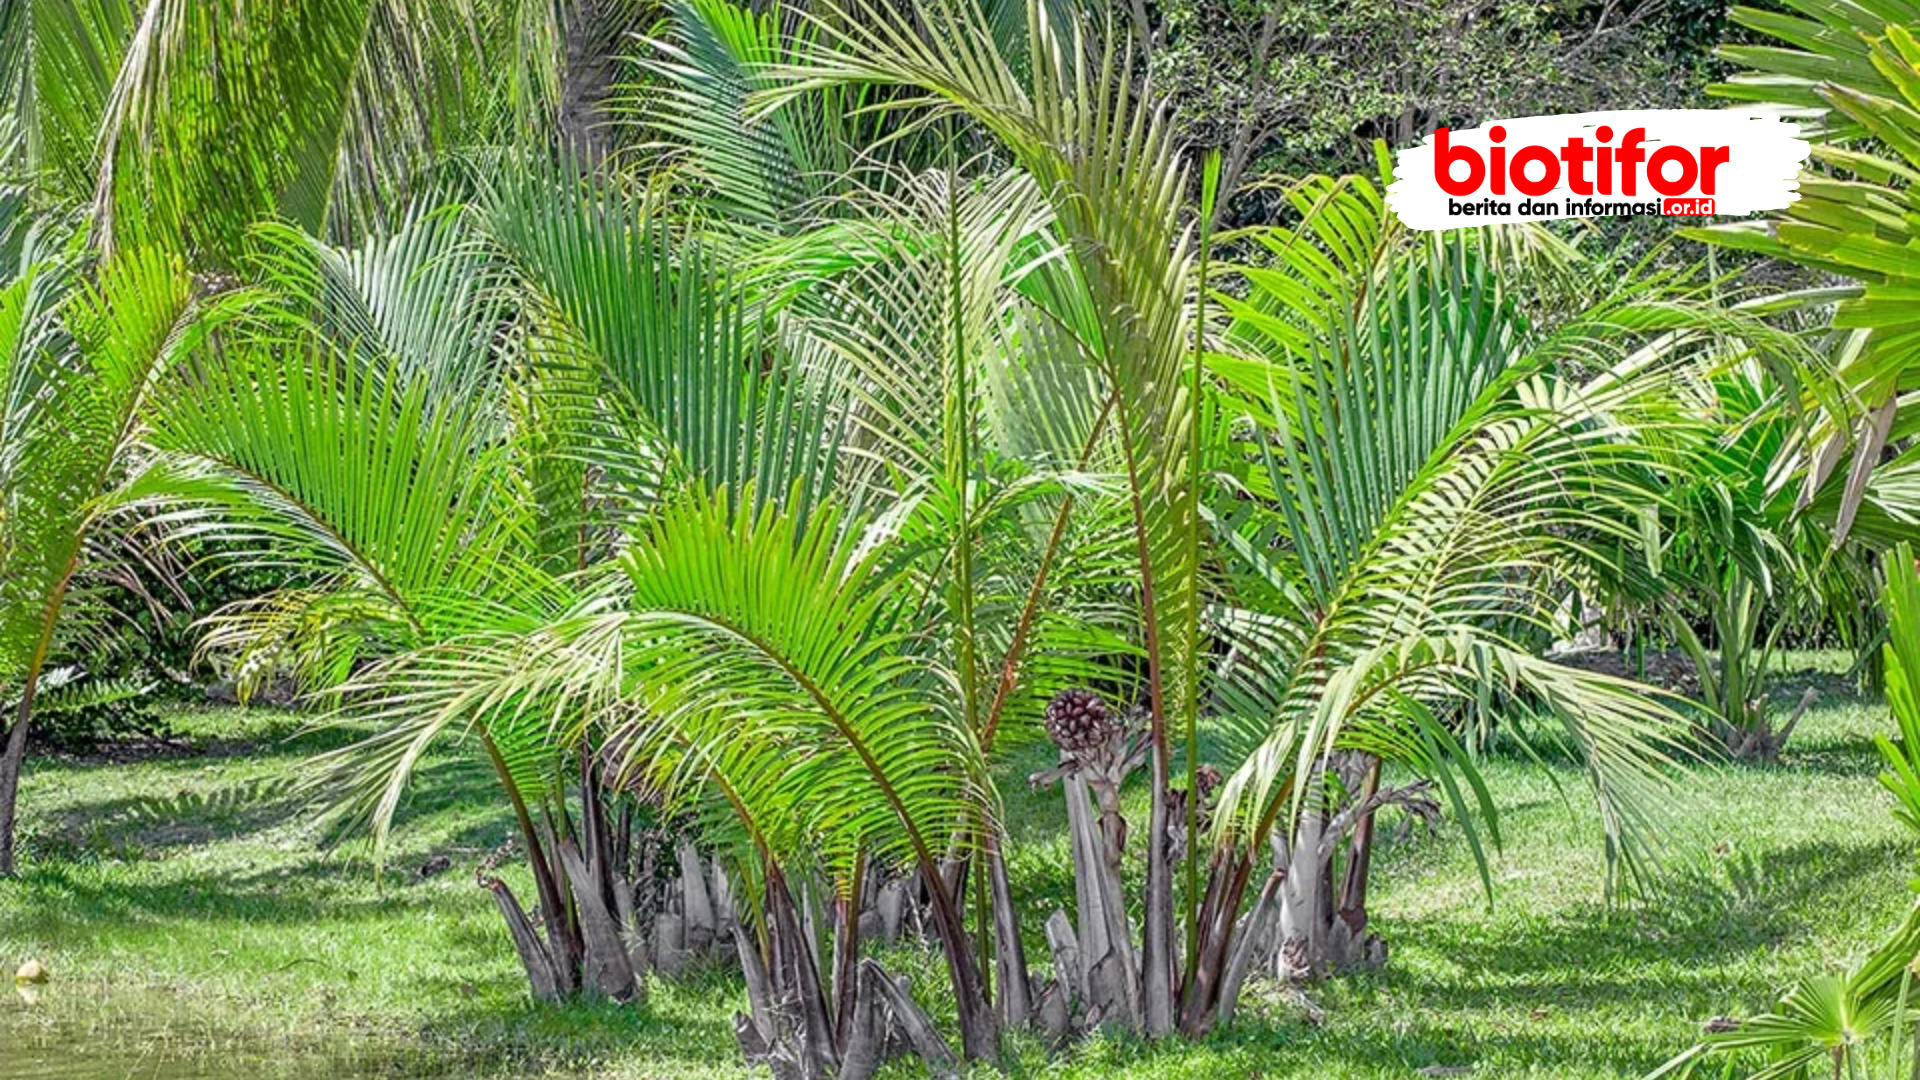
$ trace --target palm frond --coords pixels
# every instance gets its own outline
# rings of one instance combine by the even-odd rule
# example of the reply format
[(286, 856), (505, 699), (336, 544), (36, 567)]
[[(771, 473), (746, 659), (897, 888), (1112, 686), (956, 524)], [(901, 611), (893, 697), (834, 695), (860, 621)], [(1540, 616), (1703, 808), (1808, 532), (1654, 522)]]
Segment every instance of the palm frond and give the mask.
[(214, 264), (232, 265), (257, 219), (279, 217), (314, 231), (332, 224), (363, 232), (379, 212), (403, 204), (433, 152), (455, 145), (474, 121), (470, 87), (488, 74), (464, 6), (408, 0), (327, 0), (321, 3), (159, 2), (148, 4), (124, 51), (100, 122), (95, 203), (104, 236), (119, 239), (136, 220), (149, 241), (175, 239)]
[(646, 525), (622, 560), (630, 589), (630, 667), (639, 681), (644, 718), (617, 733), (615, 742), (658, 746), (663, 733), (703, 750), (735, 784), (755, 775), (777, 785), (792, 811), (805, 819), (829, 861), (845, 869), (862, 850), (889, 862), (932, 866), (964, 824), (968, 808), (986, 795), (969, 732), (930, 717), (916, 688), (920, 662), (905, 651), (895, 584), (876, 575), (874, 554), (858, 557), (859, 538), (824, 507), (802, 527), (796, 515), (715, 500), (677, 502)]
[[(1247, 758), (1226, 787), (1216, 820), (1223, 839), (1261, 839), (1287, 806), (1299, 811), (1316, 761), (1371, 731), (1422, 729), (1423, 718), (1507, 712), (1514, 721), (1545, 716), (1589, 771), (1612, 852), (1641, 857), (1671, 768), (1684, 755), (1685, 727), (1669, 706), (1636, 687), (1565, 669), (1535, 657), (1526, 642), (1544, 634), (1562, 588), (1638, 549), (1640, 520), (1661, 498), (1658, 448), (1685, 347), (1685, 313), (1627, 303), (1593, 309), (1546, 334), (1533, 330), (1499, 285), (1487, 237), (1397, 243), (1368, 221), (1367, 188), (1306, 187), (1318, 205), (1341, 210), (1327, 227), (1312, 220), (1266, 239), (1294, 257), (1248, 276), (1249, 295), (1225, 301), (1236, 316), (1231, 338), (1247, 346), (1222, 385), (1254, 424), (1252, 484), (1272, 508), (1243, 507), (1219, 521), (1238, 580), (1259, 609), (1221, 610), (1214, 622), (1233, 647), (1218, 684)], [(1444, 776), (1462, 763), (1414, 742), (1400, 748)], [(1562, 367), (1590, 373), (1582, 383), (1559, 374)]]
[(582, 410), (612, 421), (596, 448), (602, 463), (621, 473), (639, 506), (660, 495), (659, 476), (743, 492), (779, 493), (808, 503), (839, 485), (849, 406), (831, 372), (831, 362), (814, 347), (781, 333), (776, 302), (749, 274), (723, 267), (694, 240), (678, 237), (654, 205), (632, 206), (613, 191), (566, 181), (554, 173), (531, 170), (525, 178), (503, 180), (488, 199), (488, 225), (543, 314), (533, 323), (534, 349), (548, 361), (593, 374)]

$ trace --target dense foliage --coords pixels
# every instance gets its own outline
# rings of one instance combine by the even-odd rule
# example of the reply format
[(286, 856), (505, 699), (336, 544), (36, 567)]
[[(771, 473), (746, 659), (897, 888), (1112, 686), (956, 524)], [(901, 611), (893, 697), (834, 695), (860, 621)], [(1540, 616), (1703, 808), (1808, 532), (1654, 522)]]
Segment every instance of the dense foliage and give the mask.
[(1130, 5), (1128, 29), (1151, 42), (1155, 84), (1177, 105), (1184, 133), (1198, 144), (1224, 147), (1231, 177), (1366, 171), (1372, 159), (1371, 140), (1379, 138), (1396, 147), (1408, 145), (1439, 126), (1469, 127), (1490, 119), (1606, 109), (1695, 107), (1715, 67), (1708, 53), (1722, 36), (1725, 2), (1700, 0), (1655, 4), (1567, 3), (1562, 0), (1430, 0), (1328, 4), (1305, 0), (1169, 0)]
[[(536, 903), (484, 872), (537, 997), (640, 997), (647, 968), (693, 939), (734, 952), (754, 1005), (738, 1024), (743, 1051), (792, 1075), (863, 1078), (902, 1045), (941, 1068), (952, 1051), (862, 940), (881, 903), (908, 904), (945, 966), (963, 1056), (992, 1059), (1015, 1027), (1062, 1042), (1099, 1025), (1197, 1037), (1231, 1018), (1249, 978), (1306, 979), (1385, 959), (1366, 912), (1373, 836), (1385, 821), (1452, 818), (1483, 869), (1501, 831), (1480, 767), (1495, 744), (1581, 767), (1618, 881), (1639, 879), (1686, 763), (1708, 746), (1766, 758), (1792, 733), (1765, 710), (1769, 610), (1846, 608), (1913, 517), (1898, 399), (1905, 382), (1902, 194), (1819, 180), (1776, 234), (1716, 237), (1868, 279), (1828, 326), (1797, 333), (1834, 294), (1750, 299), (1736, 282), (1593, 252), (1535, 226), (1411, 235), (1384, 208), (1381, 176), (1319, 173), (1282, 186), (1253, 225), (1221, 212), (1283, 128), (1312, 156), (1376, 131), (1395, 139), (1529, 92), (1674, 46), (1634, 12), (1569, 46), (1549, 5), (1272, 6), (1222, 149), (1198, 146), (1162, 96), (1217, 21), (1188, 6), (1095, 19), (1067, 4), (782, 5), (590, 3), (333, 2), (131, 6), (49, 1), (0, 5), (9, 188), (0, 228), (0, 672), (10, 736), (0, 767), (0, 873), (12, 869), (12, 805), (28, 728), (71, 685), (148, 576), (250, 583), (201, 617), (200, 653), (245, 693), (278, 679), (369, 736), (315, 760), (302, 790), (384, 841), (428, 748), (454, 742), (488, 765), (514, 816)], [(1008, 881), (1003, 759), (1050, 738), (1073, 835), (1076, 911), (1048, 919), (1044, 976)], [(1593, 608), (1671, 633), (1699, 669), (1704, 708), (1559, 656)], [(1882, 74), (1864, 91), (1817, 91), (1901, 153), (1914, 44), (1897, 25), (1867, 44), (1814, 36)], [(1301, 83), (1344, 52), (1295, 48), (1295, 37), (1378, 48), (1386, 26), (1431, 38), (1457, 31), (1464, 67), (1348, 64), (1358, 81), (1297, 116)], [(647, 911), (637, 820), (675, 828), (683, 881), (667, 909)], [(1827, 158), (1883, 185), (1913, 172), (1862, 151)], [(1121, 792), (1144, 788), (1146, 813), (1127, 821)]]

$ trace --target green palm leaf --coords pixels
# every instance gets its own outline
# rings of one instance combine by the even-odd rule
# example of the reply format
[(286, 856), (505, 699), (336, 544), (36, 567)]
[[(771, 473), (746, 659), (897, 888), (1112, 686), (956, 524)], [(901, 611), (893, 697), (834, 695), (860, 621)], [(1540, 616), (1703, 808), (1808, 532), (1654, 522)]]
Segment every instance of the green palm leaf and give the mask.
[(832, 376), (831, 358), (780, 332), (776, 299), (748, 274), (726, 273), (696, 241), (678, 238), (654, 204), (632, 207), (614, 192), (566, 182), (556, 175), (533, 170), (523, 179), (504, 179), (488, 199), (489, 229), (516, 268), (540, 315), (532, 324), (532, 348), (543, 362), (586, 373), (576, 414), (605, 426), (595, 447), (601, 462), (620, 473), (636, 506), (659, 496), (662, 487), (690, 480), (733, 491), (790, 492), (804, 504), (840, 484), (840, 447), (848, 421), (847, 404)]
[[(1325, 754), (1364, 742), (1424, 768), (1473, 776), (1471, 761), (1437, 743), (1381, 737), (1383, 732), (1432, 730), (1432, 717), (1507, 711), (1514, 720), (1543, 716), (1589, 770), (1612, 852), (1641, 856), (1685, 729), (1673, 711), (1634, 685), (1562, 668), (1535, 657), (1524, 641), (1545, 631), (1562, 588), (1638, 547), (1639, 520), (1662, 497), (1655, 483), (1671, 387), (1689, 333), (1710, 334), (1714, 322), (1682, 307), (1626, 300), (1596, 307), (1545, 335), (1530, 329), (1492, 270), (1513, 248), (1488, 235), (1419, 242), (1389, 234), (1370, 184), (1303, 184), (1304, 222), (1262, 237), (1285, 261), (1248, 274), (1249, 295), (1227, 299), (1242, 356), (1221, 361), (1223, 388), (1258, 425), (1250, 486), (1272, 502), (1269, 513), (1243, 507), (1222, 521), (1235, 574), (1257, 609), (1222, 612), (1216, 623), (1235, 645), (1219, 686), (1247, 758), (1225, 788), (1216, 821), (1223, 839), (1261, 841), (1285, 809), (1296, 813), (1312, 794), (1299, 782)], [(1555, 371), (1570, 360), (1597, 374), (1577, 383)]]

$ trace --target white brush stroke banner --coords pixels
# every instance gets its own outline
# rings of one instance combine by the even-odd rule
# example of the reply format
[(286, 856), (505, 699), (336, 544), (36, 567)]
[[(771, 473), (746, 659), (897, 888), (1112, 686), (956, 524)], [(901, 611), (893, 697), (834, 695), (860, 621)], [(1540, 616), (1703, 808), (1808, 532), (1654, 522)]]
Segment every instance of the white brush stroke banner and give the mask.
[(1499, 223), (1605, 216), (1736, 216), (1784, 208), (1798, 197), (1798, 173), (1810, 150), (1794, 124), (1762, 111), (1733, 110), (1628, 110), (1497, 120), (1464, 131), (1438, 130), (1421, 145), (1399, 150), (1387, 204), (1409, 229), (1433, 231)]

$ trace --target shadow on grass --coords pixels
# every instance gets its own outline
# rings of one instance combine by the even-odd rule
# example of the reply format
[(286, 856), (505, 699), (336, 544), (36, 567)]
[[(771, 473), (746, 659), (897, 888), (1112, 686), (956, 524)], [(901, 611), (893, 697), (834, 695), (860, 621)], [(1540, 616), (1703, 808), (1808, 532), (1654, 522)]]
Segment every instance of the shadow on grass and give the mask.
[[(1592, 903), (1572, 905), (1548, 919), (1505, 919), (1491, 929), (1477, 911), (1472, 918), (1426, 918), (1403, 924), (1389, 917), (1378, 921), (1387, 940), (1417, 940), (1422, 951), (1438, 954), (1469, 973), (1499, 973), (1501, 981), (1474, 979), (1422, 987), (1452, 1004), (1473, 1007), (1518, 1007), (1553, 986), (1587, 1003), (1642, 1000), (1650, 988), (1645, 973), (1660, 970), (1662, 993), (1687, 984), (1732, 957), (1778, 947), (1811, 931), (1805, 915), (1841, 885), (1899, 864), (1909, 851), (1906, 844), (1893, 840), (1847, 847), (1806, 843), (1766, 852), (1762, 857), (1733, 856), (1711, 871), (1696, 867), (1672, 870), (1648, 896), (1628, 908)], [(1693, 969), (1676, 977), (1675, 967)]]
[[(455, 1008), (441, 1010), (414, 1032), (411, 1041), (437, 1060), (460, 1063), (471, 1074), (549, 1073), (558, 1070), (590, 1070), (615, 1061), (626, 1067), (651, 1064), (672, 1073), (738, 1068), (744, 1074), (730, 1020), (735, 1009), (744, 1009), (743, 991), (724, 972), (710, 971), (671, 982), (650, 978), (646, 1000), (638, 1004), (583, 1000), (560, 1005), (541, 1004), (526, 997), (524, 987), (491, 989)], [(445, 996), (454, 1001), (471, 988), (454, 987)]]
[(418, 907), (424, 914), (434, 908), (433, 898), (413, 895), (403, 886), (366, 890), (367, 869), (317, 855), (293, 863), (256, 871), (227, 868), (171, 877), (157, 882), (107, 880), (83, 867), (45, 862), (29, 865), (14, 887), (47, 897), (47, 902), (31, 904), (8, 920), (9, 935), (60, 941), (71, 948), (111, 938), (129, 926), (177, 923), (185, 927), (225, 921), (258, 925), (308, 925), (318, 922), (351, 923), (365, 919), (391, 919), (397, 909)]
[[(1276, 1000), (1271, 985), (1255, 987), (1238, 1024), (1208, 1040), (1216, 1050), (1271, 1060), (1270, 1076), (1372, 1075), (1424, 1068), (1475, 1065), (1482, 1074), (1520, 1067), (1548, 1077), (1598, 1071), (1612, 1075), (1644, 1075), (1682, 1049), (1705, 1018), (1764, 1001), (1775, 989), (1741, 963), (1808, 932), (1807, 913), (1841, 883), (1897, 865), (1907, 848), (1892, 841), (1836, 849), (1818, 845), (1790, 847), (1662, 882), (1661, 891), (1629, 909), (1579, 903), (1547, 917), (1520, 915), (1488, 921), (1484, 908), (1407, 920), (1382, 915), (1373, 924), (1396, 951), (1382, 971), (1346, 976), (1308, 990), (1330, 1016), (1326, 1027), (1304, 1025), (1295, 1006)], [(1630, 1014), (1657, 997), (1670, 1018), (1671, 1036), (1643, 1022), (1613, 1029), (1595, 1018)], [(1147, 1073), (1161, 1050), (1138, 1047), (1120, 1053)]]
[[(74, 802), (28, 825), (28, 845), (39, 861), (59, 863), (104, 858), (128, 861), (166, 856), (171, 850), (249, 839), (296, 822), (320, 820), (322, 810), (309, 798), (295, 791), (290, 779), (300, 762), (332, 744), (310, 745), (303, 739), (290, 742), (284, 767), (271, 775), (207, 786), (204, 760), (187, 756), (175, 762), (145, 764), (149, 776), (176, 776), (181, 788), (169, 794), (135, 793)], [(488, 851), (506, 837), (510, 815), (492, 773), (480, 761), (446, 755), (418, 767), (395, 819), (398, 825), (428, 820), (443, 814), (492, 806), (496, 812), (472, 814), (451, 838), (450, 848)], [(316, 836), (320, 848), (348, 848), (364, 831), (364, 821), (340, 818)], [(67, 766), (60, 768), (84, 773), (88, 767)]]
[(77, 772), (130, 766), (161, 767), (180, 762), (198, 763), (228, 758), (314, 753), (344, 745), (365, 734), (351, 727), (316, 727), (317, 714), (266, 707), (248, 709), (214, 706), (178, 710), (164, 717), (172, 734), (159, 740), (136, 734), (107, 738), (88, 750), (77, 752), (30, 743), (30, 768), (51, 768)]
[(284, 824), (298, 807), (285, 798), (285, 783), (263, 778), (204, 790), (184, 789), (170, 795), (131, 795), (75, 804), (54, 815), (42, 841), (72, 850), (129, 859), (161, 855), (169, 848), (200, 845), (243, 837)]
[(1876, 775), (1885, 767), (1871, 735), (1850, 733), (1837, 739), (1793, 741), (1786, 746), (1777, 764), (1752, 766), (1756, 768), (1776, 768), (1788, 771), (1844, 778), (1869, 777)]

